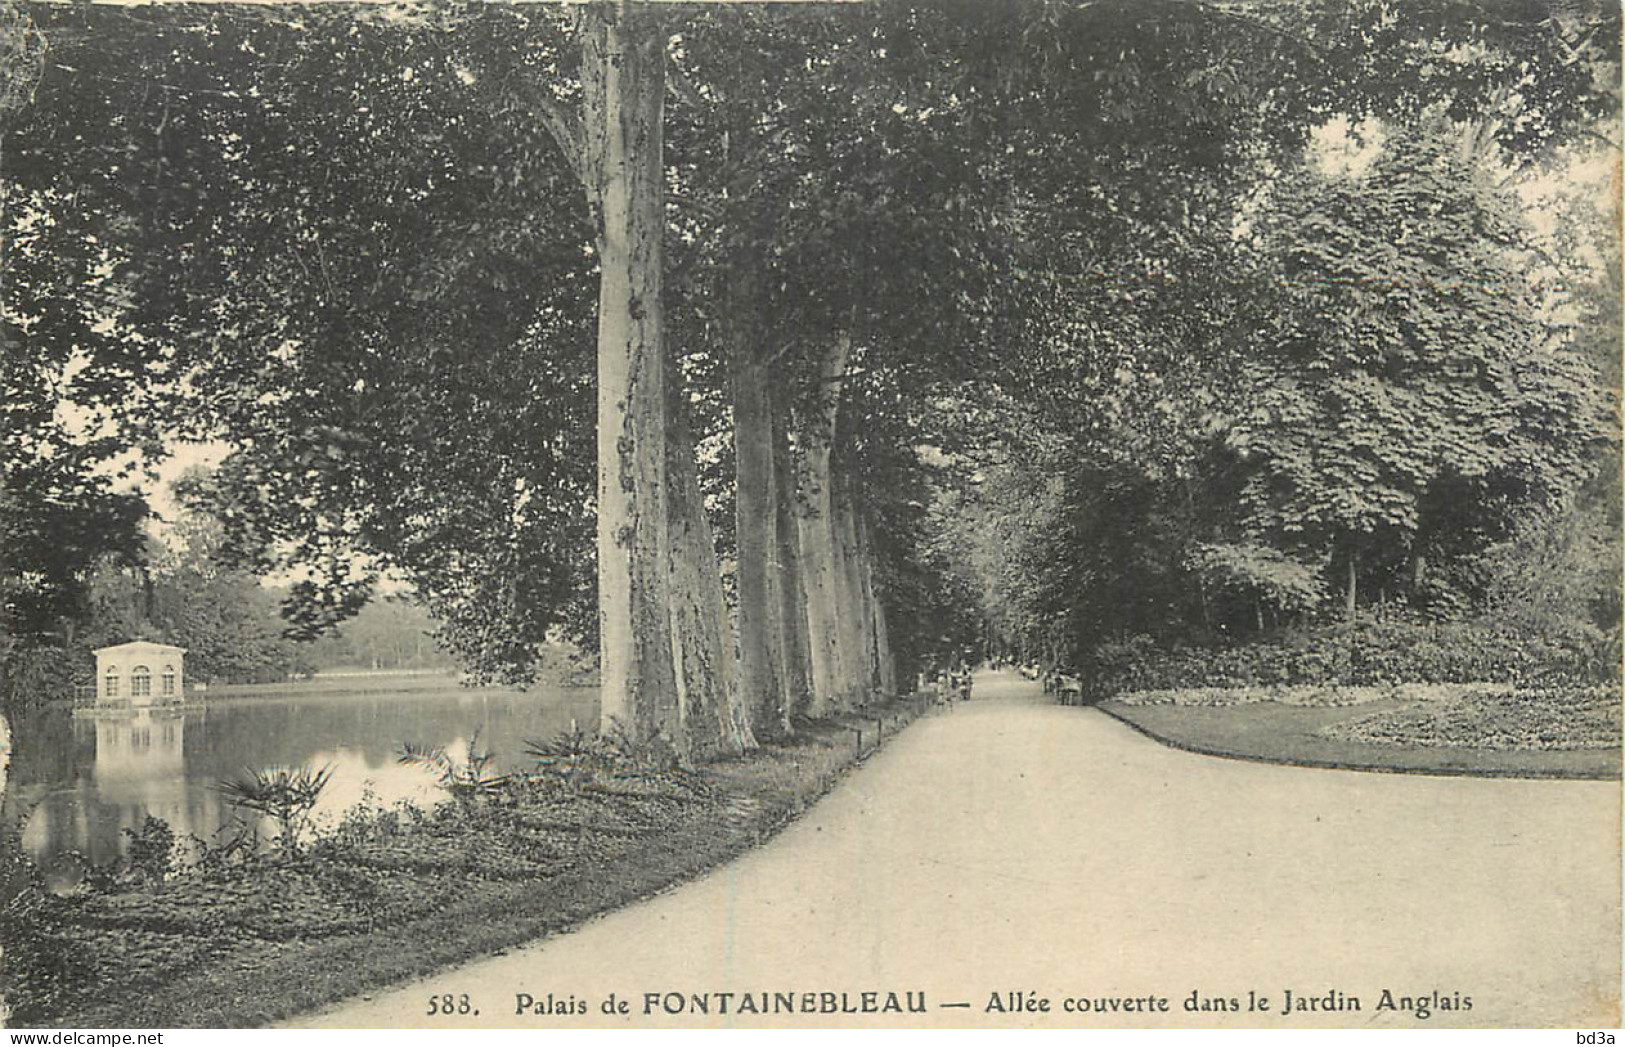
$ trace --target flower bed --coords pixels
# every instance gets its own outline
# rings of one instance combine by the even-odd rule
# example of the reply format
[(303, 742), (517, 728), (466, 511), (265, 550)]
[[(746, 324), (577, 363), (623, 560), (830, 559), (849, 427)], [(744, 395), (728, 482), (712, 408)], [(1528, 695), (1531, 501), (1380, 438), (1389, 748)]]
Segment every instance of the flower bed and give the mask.
[(1473, 693), (1507, 693), (1512, 686), (1501, 684), (1401, 684), (1384, 686), (1325, 686), (1303, 685), (1186, 688), (1131, 692), (1117, 696), (1114, 701), (1130, 706), (1225, 707), (1267, 702), (1302, 708), (1339, 708), (1394, 700), (1408, 702), (1442, 699)]
[(1477, 687), (1326, 726), (1321, 731), (1326, 737), (1370, 744), (1488, 749), (1499, 751), (1605, 750), (1619, 747), (1622, 727), (1620, 692), (1612, 687), (1523, 689)]
[(1339, 704), (1307, 694), (1285, 701), (1272, 700), (1273, 688), (1211, 689), (1140, 694), (1101, 703), (1099, 709), (1168, 745), (1198, 753), (1312, 767), (1460, 775), (1611, 779), (1620, 778), (1620, 697), (1613, 688), (1524, 689), (1501, 685), (1412, 684), (1389, 688), (1338, 690), (1358, 702)]

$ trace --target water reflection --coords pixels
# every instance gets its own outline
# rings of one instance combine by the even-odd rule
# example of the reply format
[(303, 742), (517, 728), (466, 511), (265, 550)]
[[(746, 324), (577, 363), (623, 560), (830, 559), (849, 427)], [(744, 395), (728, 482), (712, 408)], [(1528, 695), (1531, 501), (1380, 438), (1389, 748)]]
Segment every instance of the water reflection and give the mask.
[(49, 791), (27, 822), (22, 837), (24, 846), (37, 860), (69, 850), (79, 850), (96, 862), (110, 861), (120, 854), (125, 842), (123, 830), (138, 830), (149, 815), (164, 819), (178, 836), (211, 834), (223, 823), (224, 805), (219, 794), (188, 781), (185, 768), (185, 736), (188, 714), (161, 710), (144, 710), (73, 725), (75, 735), (91, 734), (95, 754), (88, 774), (77, 775), (66, 787)]
[(330, 824), (366, 798), (388, 806), (402, 799), (430, 805), (442, 795), (431, 772), (396, 761), (402, 743), (446, 747), (453, 756), (465, 760), (471, 739), (496, 753), (495, 771), (524, 769), (531, 762), (523, 754), (524, 740), (548, 738), (569, 728), (572, 722), (597, 723), (597, 695), (595, 689), (565, 688), (531, 692), (455, 689), (374, 694), (222, 700), (203, 709), (147, 710), (87, 718), (29, 724), (28, 757), (15, 764), (14, 790), (7, 797), (10, 816), (26, 815), (21, 841), (37, 862), (68, 851), (80, 851), (97, 863), (112, 861), (127, 849), (126, 829), (138, 831), (148, 814), (164, 819), (179, 838), (211, 838), (236, 817), (215, 786), (248, 770), (279, 766), (331, 767), (332, 777), (314, 814)]

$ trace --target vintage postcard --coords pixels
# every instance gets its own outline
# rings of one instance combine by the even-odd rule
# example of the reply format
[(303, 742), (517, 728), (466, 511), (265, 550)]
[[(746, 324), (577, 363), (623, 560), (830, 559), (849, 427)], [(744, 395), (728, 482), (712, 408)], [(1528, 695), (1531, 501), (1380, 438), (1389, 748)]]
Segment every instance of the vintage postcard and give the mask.
[(0, 869), (0, 1015), (14, 1029), (359, 1028), (1352, 1029), (1563, 1028), (1611, 1042), (1621, 1022), (1621, 9), (1615, 1), (931, 0), (55, 4), (0, 0)]

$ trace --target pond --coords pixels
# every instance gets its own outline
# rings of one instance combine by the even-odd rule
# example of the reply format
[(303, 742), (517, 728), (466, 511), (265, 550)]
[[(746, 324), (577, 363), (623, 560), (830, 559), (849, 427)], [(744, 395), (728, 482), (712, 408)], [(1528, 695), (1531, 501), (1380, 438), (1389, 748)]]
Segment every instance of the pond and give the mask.
[(149, 814), (167, 821), (180, 841), (192, 835), (209, 840), (239, 817), (217, 788), (222, 780), (242, 777), (246, 769), (307, 766), (331, 768), (332, 776), (315, 811), (318, 817), (332, 822), (354, 804), (371, 799), (386, 805), (405, 799), (429, 806), (443, 795), (431, 771), (397, 761), (402, 745), (445, 746), (454, 756), (465, 757), (471, 741), (495, 754), (496, 772), (528, 769), (535, 762), (523, 752), (528, 740), (552, 739), (578, 723), (588, 731), (597, 729), (599, 702), (597, 688), (551, 686), (524, 691), (461, 688), (448, 678), (399, 680), (399, 689), (381, 689), (375, 677), (361, 694), (335, 690), (332, 681), (289, 685), (285, 693), (214, 698), (202, 706), (85, 717), (60, 708), (42, 711), (18, 727), (26, 741), (17, 754), (7, 800), (8, 818), (20, 818), (23, 847), (39, 863), (73, 850), (98, 863), (111, 862), (127, 849), (126, 829), (138, 829)]

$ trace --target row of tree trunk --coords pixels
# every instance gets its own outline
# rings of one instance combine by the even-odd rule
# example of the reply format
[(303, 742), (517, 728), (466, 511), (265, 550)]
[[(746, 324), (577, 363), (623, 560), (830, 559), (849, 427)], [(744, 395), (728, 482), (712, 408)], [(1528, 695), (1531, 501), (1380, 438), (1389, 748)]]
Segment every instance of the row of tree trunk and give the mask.
[(819, 404), (798, 418), (773, 373), (759, 333), (740, 324), (730, 358), (736, 458), (737, 570), (739, 600), (741, 687), (759, 738), (774, 739), (789, 733), (793, 716), (818, 717), (866, 703), (872, 695), (895, 693), (896, 683), (883, 604), (877, 591), (870, 527), (855, 488), (835, 467), (844, 377), (852, 348), (849, 335), (835, 338), (821, 359)]
[(603, 728), (640, 744), (668, 742), (681, 760), (702, 760), (788, 736), (795, 716), (820, 716), (896, 690), (885, 618), (876, 585), (870, 529), (857, 496), (835, 467), (843, 379), (851, 353), (850, 337), (833, 338), (822, 363), (821, 404), (797, 419), (772, 370), (773, 357), (759, 321), (761, 286), (750, 270), (730, 288), (731, 387), (737, 468), (737, 658), (712, 536), (703, 506), (679, 369), (669, 366), (662, 308), (664, 208), (662, 138), (665, 38), (647, 13), (625, 4), (592, 6), (582, 12), (582, 111), (577, 130), (553, 112), (548, 123), (577, 166), (594, 218), (601, 271), (598, 341), (598, 558)]

